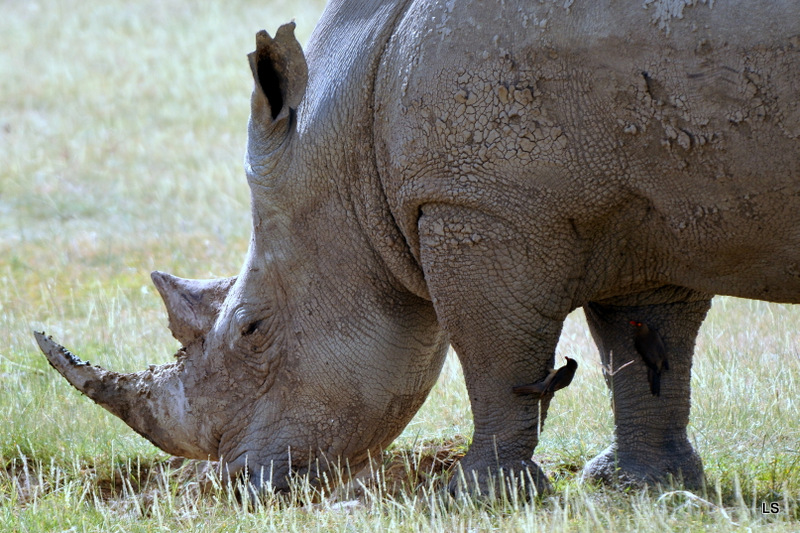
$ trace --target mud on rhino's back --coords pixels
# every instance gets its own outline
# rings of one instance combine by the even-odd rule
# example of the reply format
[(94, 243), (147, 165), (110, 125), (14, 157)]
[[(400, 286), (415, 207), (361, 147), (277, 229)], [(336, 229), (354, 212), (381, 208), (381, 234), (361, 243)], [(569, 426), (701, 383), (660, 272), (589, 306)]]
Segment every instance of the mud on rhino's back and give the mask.
[[(379, 168), (389, 203), (406, 235), (413, 235), (419, 206), (432, 201), (497, 207), (497, 213), (512, 212), (522, 226), (539, 227), (545, 216), (567, 218), (590, 227), (595, 216), (618, 210), (633, 198), (645, 198), (651, 209), (665, 215), (650, 235), (663, 234), (667, 244), (726, 258), (760, 240), (753, 218), (794, 220), (800, 203), (787, 199), (777, 205), (767, 197), (775, 191), (800, 188), (800, 4), (793, 2), (707, 2), (688, 7), (683, 1), (640, 0), (629, 2), (596, 0), (475, 2), (413, 2), (400, 21), (385, 51), (376, 86), (376, 130)], [(776, 246), (796, 238), (798, 228), (772, 226), (770, 237)], [(714, 262), (697, 266), (699, 271), (717, 269)]]
[[(578, 151), (600, 158), (622, 143), (650, 146), (669, 145), (681, 150), (735, 140), (730, 125), (742, 125), (746, 137), (763, 126), (791, 139), (800, 136), (800, 4), (789, 2), (707, 2), (689, 8), (682, 0), (527, 2), (414, 2), (399, 23), (384, 56), (376, 93), (394, 152), (422, 165), (524, 159), (561, 165)], [(615, 165), (620, 158), (615, 154), (605, 165)], [(403, 126), (422, 132), (411, 135)], [(393, 102), (381, 109), (380, 102)]]

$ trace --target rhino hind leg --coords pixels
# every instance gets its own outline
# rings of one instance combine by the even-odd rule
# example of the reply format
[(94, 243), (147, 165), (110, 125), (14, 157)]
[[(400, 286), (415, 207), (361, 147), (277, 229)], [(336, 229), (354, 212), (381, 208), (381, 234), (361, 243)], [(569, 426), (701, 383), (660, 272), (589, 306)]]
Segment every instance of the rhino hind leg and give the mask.
[[(615, 427), (614, 442), (584, 467), (583, 478), (628, 486), (674, 482), (691, 489), (702, 488), (704, 477), (702, 462), (686, 436), (689, 417), (691, 365), (697, 332), (710, 306), (710, 296), (681, 288), (668, 287), (651, 293), (603, 305), (591, 303), (584, 308), (590, 329), (600, 352), (607, 384), (612, 392)], [(628, 322), (632, 319), (656, 326), (665, 343), (670, 367), (660, 375), (660, 396), (652, 395), (648, 379), (648, 370), (634, 346), (632, 330)]]

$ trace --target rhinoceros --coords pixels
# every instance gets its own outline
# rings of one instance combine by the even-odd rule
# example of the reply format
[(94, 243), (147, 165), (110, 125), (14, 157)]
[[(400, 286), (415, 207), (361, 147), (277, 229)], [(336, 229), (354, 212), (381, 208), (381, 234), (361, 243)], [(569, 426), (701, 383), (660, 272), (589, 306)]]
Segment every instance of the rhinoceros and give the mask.
[[(244, 169), (251, 192), (252, 236), (243, 268), (235, 278), (190, 281), (155, 271), (151, 276), (165, 303), (173, 335), (183, 344), (174, 362), (123, 375), (83, 362), (42, 333), (36, 336), (49, 361), (69, 382), (166, 452), (191, 458), (220, 460), (231, 476), (247, 472), (254, 489), (285, 489), (292, 474), (319, 476), (331, 465), (348, 465), (353, 472), (391, 442), (411, 419), (437, 379), (450, 343), (462, 364), (474, 419), (474, 436), (460, 467), (478, 491), (501, 472), (533, 481), (537, 490), (549, 490), (549, 481), (531, 457), (552, 396), (514, 395), (512, 388), (547, 376), (565, 316), (582, 306), (607, 373), (615, 419), (613, 444), (584, 467), (585, 478), (650, 484), (675, 476), (691, 487), (703, 483), (703, 463), (687, 439), (691, 366), (696, 335), (715, 294), (800, 303), (800, 3), (793, 0), (502, 0), (331, 0), (303, 53), (288, 23), (273, 35), (261, 31), (249, 60), (254, 80)], [(635, 350), (631, 320), (648, 324), (663, 340), (670, 366), (661, 374), (660, 395), (650, 394), (645, 363)]]

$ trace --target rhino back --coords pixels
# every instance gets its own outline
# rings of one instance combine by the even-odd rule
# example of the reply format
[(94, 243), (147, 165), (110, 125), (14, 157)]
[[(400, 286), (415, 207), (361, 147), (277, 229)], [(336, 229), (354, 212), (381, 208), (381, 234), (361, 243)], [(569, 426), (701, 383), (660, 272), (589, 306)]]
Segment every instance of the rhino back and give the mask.
[(465, 206), (510, 219), (540, 245), (543, 228), (581, 242), (583, 260), (612, 273), (585, 286), (580, 298), (597, 298), (671, 282), (710, 292), (785, 301), (800, 299), (800, 255), (800, 224), (796, 215), (800, 206), (800, 6), (789, 2), (717, 2), (713, 3), (584, 1), (550, 2), (452, 2), (416, 2), (405, 12), (384, 54), (376, 90), (376, 145), (382, 182), (390, 206), (412, 249), (418, 247), (415, 223), (422, 205), (440, 202)]

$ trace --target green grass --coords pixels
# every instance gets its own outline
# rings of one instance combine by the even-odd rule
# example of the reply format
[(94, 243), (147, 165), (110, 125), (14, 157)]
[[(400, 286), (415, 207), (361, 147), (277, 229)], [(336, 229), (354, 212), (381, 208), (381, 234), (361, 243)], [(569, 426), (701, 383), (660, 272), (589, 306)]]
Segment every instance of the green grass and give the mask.
[[(49, 0), (38, 2), (3, 2), (0, 24), (0, 411), (0, 531), (184, 531), (539, 530), (731, 530), (732, 526), (787, 531), (800, 529), (800, 356), (797, 349), (800, 308), (725, 298), (717, 299), (698, 340), (690, 437), (704, 460), (710, 488), (697, 496), (669, 489), (625, 492), (578, 483), (580, 467), (608, 444), (612, 431), (610, 408), (595, 349), (580, 312), (569, 317), (558, 351), (581, 361), (574, 384), (554, 400), (536, 457), (556, 483), (556, 495), (529, 503), (509, 495), (496, 501), (449, 501), (442, 496), (443, 473), (465, 449), (472, 425), (460, 366), (452, 355), (427, 403), (381, 461), (375, 480), (363, 479), (352, 494), (321, 500), (307, 487), (298, 486), (290, 496), (274, 496), (249, 511), (209, 473), (198, 472), (199, 464), (172, 460), (73, 389), (49, 367), (35, 345), (30, 331), (43, 328), (87, 359), (125, 372), (170, 360), (177, 346), (165, 327), (166, 317), (148, 273), (157, 268), (185, 277), (229, 276), (240, 268), (250, 233), (248, 188), (241, 168), (251, 82), (245, 55), (254, 48), (254, 32), (297, 18), (299, 40), (306, 41), (323, 2), (306, 0), (301, 8), (280, 7), (293, 3), (152, 1), (66, 3)], [(779, 502), (781, 513), (761, 515), (761, 502)], [(407, 482), (409, 490), (394, 490), (393, 481)]]

